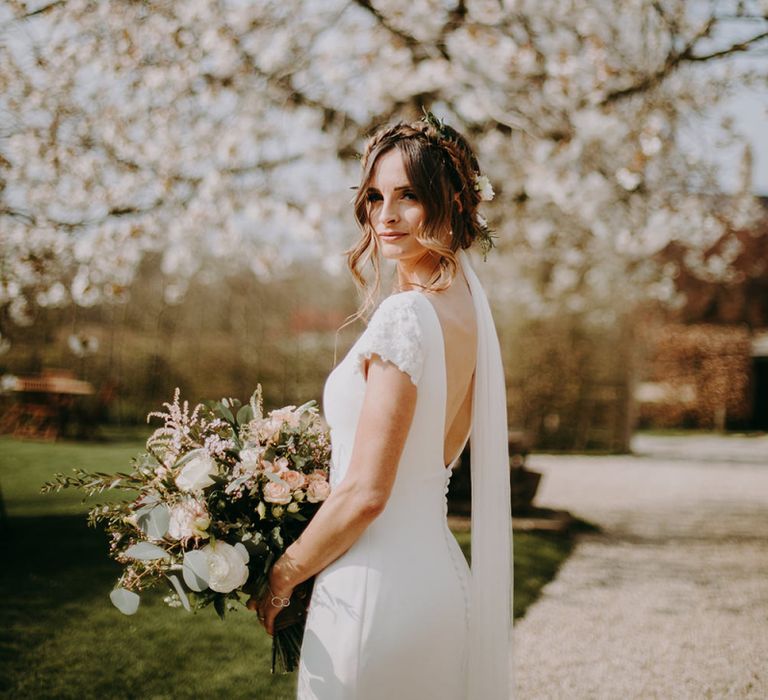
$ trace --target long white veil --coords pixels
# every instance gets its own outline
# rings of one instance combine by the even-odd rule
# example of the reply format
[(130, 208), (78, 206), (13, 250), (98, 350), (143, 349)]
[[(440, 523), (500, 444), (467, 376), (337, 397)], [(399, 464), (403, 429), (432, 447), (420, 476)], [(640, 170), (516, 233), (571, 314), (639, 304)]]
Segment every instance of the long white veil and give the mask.
[(471, 533), (471, 573), (468, 696), (471, 700), (507, 700), (512, 697), (511, 670), (512, 630), (512, 533), (505, 379), (498, 338), (487, 297), (465, 251), (461, 250), (458, 256), (473, 298), (477, 322), (478, 343), (473, 402), (471, 442), (471, 476), (472, 498)]

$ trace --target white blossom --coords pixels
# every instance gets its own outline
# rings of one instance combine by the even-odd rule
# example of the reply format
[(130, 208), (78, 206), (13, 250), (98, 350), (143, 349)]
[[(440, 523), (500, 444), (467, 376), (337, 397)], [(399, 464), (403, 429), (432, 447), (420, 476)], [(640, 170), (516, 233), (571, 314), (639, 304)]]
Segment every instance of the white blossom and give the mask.
[[(343, 270), (337, 254), (355, 239), (348, 188), (356, 183), (365, 135), (384, 120), (417, 117), (423, 104), (473, 138), (484, 177), (483, 200), (489, 201), (494, 181), (500, 189), (485, 214), (498, 237), (499, 276), (512, 276), (516, 285), (494, 285), (542, 312), (563, 289), (588, 284), (585, 267), (599, 269), (603, 286), (640, 297), (658, 275), (637, 261), (673, 241), (692, 249), (709, 246), (728, 228), (749, 226), (756, 210), (748, 196), (726, 207), (700, 194), (717, 182), (708, 158), (683, 149), (676, 138), (689, 114), (708, 111), (749, 73), (765, 77), (765, 65), (746, 62), (718, 71), (706, 61), (671, 60), (683, 44), (693, 57), (726, 48), (715, 9), (675, 0), (667, 3), (576, 0), (566, 6), (554, 0), (472, 0), (460, 16), (443, 0), (394, 0), (384, 3), (210, 0), (135, 3), (70, 1), (24, 18), (22, 2), (2, 7), (0, 97), (0, 303), (14, 324), (34, 323), (35, 307), (124, 301), (140, 263), (149, 255), (160, 256), (166, 304), (178, 303), (212, 258), (225, 273), (251, 273), (266, 281), (302, 257), (318, 260), (329, 273)], [(768, 24), (761, 2), (746, 2), (740, 9), (745, 37), (760, 36)], [(728, 269), (728, 256), (695, 269), (710, 277)], [(569, 249), (588, 251), (580, 267), (561, 262)], [(541, 274), (543, 268), (563, 265), (563, 273)], [(732, 141), (732, 125), (724, 124), (720, 132)], [(713, 31), (695, 39), (709, 20)]]

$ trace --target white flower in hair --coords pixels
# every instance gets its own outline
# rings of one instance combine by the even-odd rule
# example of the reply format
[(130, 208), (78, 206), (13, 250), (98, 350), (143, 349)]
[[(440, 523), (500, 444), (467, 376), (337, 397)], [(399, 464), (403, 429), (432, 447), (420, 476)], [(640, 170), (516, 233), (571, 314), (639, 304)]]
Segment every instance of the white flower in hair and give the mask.
[(476, 175), (474, 181), (474, 189), (480, 193), (481, 201), (491, 201), (495, 194), (491, 183), (486, 175)]

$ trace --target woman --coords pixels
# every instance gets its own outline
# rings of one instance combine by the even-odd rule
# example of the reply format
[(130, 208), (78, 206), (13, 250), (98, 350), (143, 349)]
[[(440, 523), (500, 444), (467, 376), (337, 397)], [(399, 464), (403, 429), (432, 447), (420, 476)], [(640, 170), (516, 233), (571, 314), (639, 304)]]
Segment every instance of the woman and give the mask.
[[(276, 615), (299, 583), (317, 574), (301, 654), (298, 682), (299, 700), (507, 699), (509, 695), (509, 642), (511, 630), (511, 548), (505, 388), (498, 343), (486, 297), (463, 249), (489, 236), (477, 209), (487, 183), (465, 138), (429, 114), (422, 121), (383, 128), (367, 142), (354, 209), (363, 237), (347, 255), (354, 278), (365, 287), (360, 267), (371, 261), (376, 277), (367, 305), (379, 286), (379, 255), (397, 264), (397, 291), (382, 302), (362, 335), (328, 377), (322, 401), (332, 440), (331, 495), (299, 538), (272, 567), (269, 594), (258, 603), (258, 615), (271, 635)], [(449, 474), (472, 432), (472, 573), (446, 524)]]

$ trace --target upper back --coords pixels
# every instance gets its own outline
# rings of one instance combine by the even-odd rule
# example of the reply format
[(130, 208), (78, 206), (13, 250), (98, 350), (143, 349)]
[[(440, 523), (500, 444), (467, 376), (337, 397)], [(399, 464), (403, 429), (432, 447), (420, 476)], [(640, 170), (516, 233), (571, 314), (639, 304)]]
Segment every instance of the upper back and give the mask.
[(471, 427), (472, 390), (477, 351), (477, 332), (474, 303), (463, 273), (459, 269), (455, 278), (449, 289), (438, 292), (431, 292), (426, 295), (433, 307), (439, 319), (444, 340), (446, 379), (446, 416), (444, 450), (445, 465), (449, 464), (458, 456), (469, 434)]

